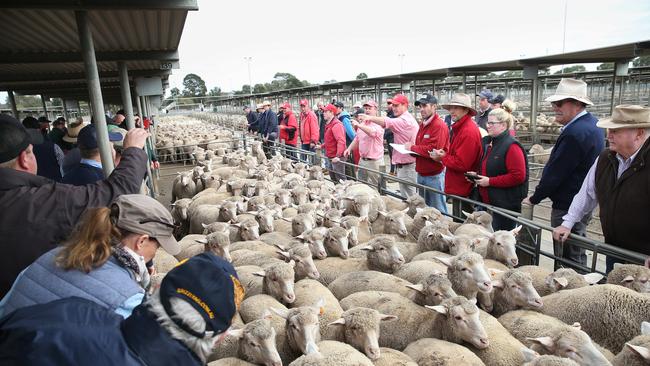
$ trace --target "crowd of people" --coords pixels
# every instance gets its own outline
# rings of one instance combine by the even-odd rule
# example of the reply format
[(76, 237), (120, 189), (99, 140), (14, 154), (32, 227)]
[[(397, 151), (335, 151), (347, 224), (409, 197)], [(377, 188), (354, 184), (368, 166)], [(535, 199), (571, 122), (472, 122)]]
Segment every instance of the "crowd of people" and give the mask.
[[(448, 208), (445, 194), (466, 198), (460, 205), (462, 210), (468, 212), (485, 209), (482, 205), (473, 205), (469, 199), (517, 213), (521, 213), (522, 205), (534, 205), (549, 197), (552, 203), (550, 221), (554, 229), (554, 254), (562, 259), (556, 261), (556, 267), (575, 264), (587, 265), (585, 250), (577, 246), (564, 244), (569, 232), (584, 237), (596, 204), (601, 206), (601, 221), (606, 242), (643, 253), (650, 253), (642, 244), (641, 233), (635, 230), (620, 230), (633, 222), (640, 231), (642, 224), (635, 220), (619, 219), (628, 216), (612, 213), (624, 206), (606, 203), (607, 197), (615, 197), (634, 208), (650, 204), (650, 200), (644, 196), (633, 204), (625, 188), (649, 177), (644, 160), (647, 152), (648, 122), (643, 116), (636, 116), (626, 108), (637, 108), (639, 114), (647, 112), (647, 108), (618, 106), (609, 122), (600, 121), (585, 109), (593, 104), (587, 96), (587, 84), (580, 80), (565, 78), (560, 82), (554, 95), (547, 98), (555, 115), (555, 121), (563, 126), (537, 186), (529, 196), (529, 170), (527, 151), (517, 139), (514, 128), (516, 104), (502, 95), (496, 95), (486, 88), (476, 95), (478, 109), (474, 108), (472, 95), (455, 93), (449, 102), (440, 104), (435, 96), (426, 93), (412, 105), (419, 118), (409, 112), (409, 99), (404, 95), (398, 94), (388, 100), (383, 115), (378, 104), (372, 100), (357, 104), (348, 112), (340, 101), (333, 100), (330, 104), (319, 103), (313, 112), (307, 100), (300, 100), (300, 114), (297, 121), (289, 103), (283, 103), (276, 114), (267, 100), (258, 106), (256, 112), (245, 106), (250, 131), (263, 137), (266, 150), (270, 155), (270, 142), (279, 138), (281, 144), (311, 152), (321, 148), (331, 179), (336, 182), (351, 177), (376, 186), (379, 182), (378, 172), (384, 169), (384, 151), (388, 150), (391, 174), (399, 178), (399, 191), (405, 198), (420, 193), (427, 205), (447, 214)], [(495, 211), (493, 221), (493, 230), (512, 230), (517, 222)], [(638, 122), (623, 126), (612, 121), (622, 117), (640, 118)], [(413, 183), (432, 188), (417, 192)], [(439, 107), (449, 112), (444, 118), (438, 115)], [(608, 257), (607, 270), (611, 270), (614, 260)], [(602, 177), (597, 170), (597, 162), (606, 173)], [(605, 132), (606, 128), (609, 148), (605, 150)], [(616, 177), (612, 177), (611, 168), (617, 172)], [(603, 185), (599, 191), (595, 188), (597, 183)], [(604, 191), (612, 193), (608, 195), (595, 193)]]

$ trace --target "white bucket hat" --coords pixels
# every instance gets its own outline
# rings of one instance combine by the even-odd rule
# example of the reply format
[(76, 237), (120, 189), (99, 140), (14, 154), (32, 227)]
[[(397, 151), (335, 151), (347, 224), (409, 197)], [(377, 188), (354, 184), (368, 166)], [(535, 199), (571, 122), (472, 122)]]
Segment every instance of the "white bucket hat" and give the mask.
[(615, 107), (611, 117), (609, 118), (600, 119), (597, 124), (598, 127), (608, 129), (633, 128), (650, 128), (650, 108), (637, 105), (633, 105), (624, 104)]
[(271, 105), (270, 101), (266, 100), (267, 101), (263, 101), (262, 105), (265, 106), (271, 106)]
[(573, 99), (579, 101), (588, 105), (594, 105), (587, 95), (587, 83), (583, 81), (575, 79), (569, 78), (562, 78), (560, 82), (557, 87), (555, 94), (550, 96), (545, 99), (546, 102), (554, 102), (566, 99)]
[(467, 94), (461, 93), (455, 93), (452, 97), (451, 101), (446, 103), (440, 104), (443, 108), (448, 110), (450, 106), (457, 106), (464, 107), (469, 109), (469, 116), (473, 116), (477, 114), (477, 112), (472, 105), (471, 97)]

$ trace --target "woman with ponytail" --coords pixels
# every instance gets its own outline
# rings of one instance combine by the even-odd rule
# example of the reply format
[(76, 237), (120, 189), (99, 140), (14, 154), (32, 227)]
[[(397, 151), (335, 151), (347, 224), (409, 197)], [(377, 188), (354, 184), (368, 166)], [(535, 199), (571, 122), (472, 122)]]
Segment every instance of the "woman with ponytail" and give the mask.
[(145, 195), (121, 195), (109, 207), (91, 208), (86, 210), (81, 221), (64, 244), (44, 254), (22, 272), (15, 281), (10, 291), (0, 302), (0, 316), (4, 316), (19, 308), (74, 296), (88, 299), (112, 310), (126, 318), (136, 306), (142, 302), (150, 278), (146, 263), (153, 259), (157, 249), (161, 247), (170, 254), (175, 255), (181, 250), (172, 233), (174, 228), (172, 216), (165, 207), (155, 200)]
[[(467, 172), (478, 177), (474, 179), (467, 178), (478, 186), (481, 202), (516, 212), (521, 212), (521, 200), (528, 195), (528, 168), (525, 148), (511, 135), (510, 130), (514, 123), (513, 113), (516, 108), (516, 104), (507, 98), (499, 108), (492, 110), (488, 116), (487, 126), (488, 136), (483, 137), (483, 155), (480, 162), (478, 175), (474, 172)], [(515, 226), (515, 222), (501, 215), (493, 213), (493, 230), (512, 230)]]

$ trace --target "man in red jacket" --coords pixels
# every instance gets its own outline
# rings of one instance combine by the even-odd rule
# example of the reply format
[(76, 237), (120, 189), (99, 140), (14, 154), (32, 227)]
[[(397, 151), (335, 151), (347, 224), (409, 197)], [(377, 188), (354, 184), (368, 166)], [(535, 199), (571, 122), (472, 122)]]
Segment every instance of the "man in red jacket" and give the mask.
[[(470, 95), (462, 93), (455, 93), (450, 102), (441, 106), (449, 111), (452, 119), (451, 141), (448, 153), (443, 149), (434, 149), (430, 154), (432, 159), (441, 163), (446, 167), (445, 186), (445, 193), (465, 197), (469, 197), (473, 187), (472, 183), (465, 179), (464, 173), (477, 170), (482, 153), (482, 141), (478, 127), (473, 121), (471, 117), (476, 115), (476, 110), (472, 107)], [(473, 212), (471, 203), (462, 202), (461, 209), (467, 212)]]
[(323, 108), (324, 117), (326, 124), (324, 137), (324, 141), (322, 147), (328, 160), (326, 160), (326, 166), (329, 171), (331, 180), (337, 183), (345, 178), (345, 165), (339, 160), (344, 160), (343, 155), (346, 148), (345, 131), (342, 123), (335, 117), (337, 113), (337, 109), (333, 104), (329, 104)]
[[(319, 130), (318, 119), (315, 113), (311, 109), (307, 100), (305, 99), (300, 101), (300, 132), (301, 146), (302, 150), (313, 152), (315, 147), (319, 142)], [(313, 163), (313, 159), (309, 159), (309, 155), (304, 155), (304, 161)]]
[[(417, 183), (433, 188), (444, 193), (445, 175), (445, 171), (442, 163), (434, 160), (429, 156), (429, 152), (435, 150), (442, 150), (446, 152), (449, 150), (449, 134), (448, 129), (444, 122), (436, 112), (438, 102), (436, 97), (429, 94), (427, 94), (415, 102), (415, 106), (418, 107), (422, 120), (414, 144), (409, 142), (405, 143), (405, 148), (418, 154), (416, 158)], [(445, 196), (428, 190), (426, 191), (421, 191), (420, 195), (424, 197), (427, 205), (436, 208), (443, 213), (447, 213), (447, 206)]]
[(298, 136), (297, 132), (298, 128), (298, 123), (289, 103), (284, 103), (281, 108), (283, 111), (283, 117), (278, 126), (279, 130), (279, 134), (281, 142), (290, 147), (287, 149), (286, 156), (290, 158), (296, 159), (296, 151)]

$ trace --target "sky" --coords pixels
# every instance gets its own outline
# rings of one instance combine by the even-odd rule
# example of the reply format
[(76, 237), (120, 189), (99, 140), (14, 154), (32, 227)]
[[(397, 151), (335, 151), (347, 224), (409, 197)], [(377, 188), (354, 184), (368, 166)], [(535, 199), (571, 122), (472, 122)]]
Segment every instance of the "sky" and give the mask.
[(182, 78), (189, 73), (196, 73), (205, 80), (208, 90), (217, 85), (224, 91), (237, 90), (249, 82), (247, 57), (252, 57), (250, 68), (252, 84), (270, 82), (276, 72), (288, 72), (303, 80), (318, 84), (328, 80), (343, 81), (353, 79), (363, 71), (371, 77), (423, 70), (561, 53), (563, 49), (564, 21), (566, 4), (566, 33), (564, 49), (568, 52), (650, 39), (650, 0), (549, 0), (541, 1), (503, 0), (495, 2), (467, 0), (453, 1), (419, 1), (403, 0), (396, 2), (334, 0), (319, 2), (279, 1), (228, 1), (198, 0), (200, 10), (189, 13), (179, 48), (181, 69), (173, 70), (169, 86), (182, 88)]

